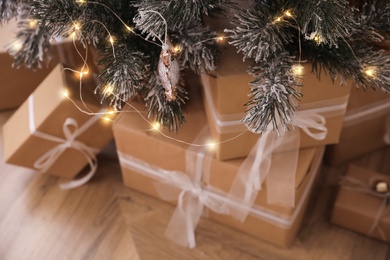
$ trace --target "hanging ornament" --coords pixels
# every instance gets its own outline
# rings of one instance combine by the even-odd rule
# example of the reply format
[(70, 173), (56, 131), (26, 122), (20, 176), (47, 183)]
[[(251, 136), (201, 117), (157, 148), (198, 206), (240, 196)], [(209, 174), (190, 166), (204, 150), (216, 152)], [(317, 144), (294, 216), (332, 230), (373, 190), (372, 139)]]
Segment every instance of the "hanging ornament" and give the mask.
[(174, 51), (170, 42), (168, 38), (166, 37), (165, 41), (162, 45), (162, 49), (160, 55), (158, 65), (158, 73), (160, 77), (163, 86), (165, 90), (166, 100), (169, 102), (176, 100), (177, 92), (177, 88), (179, 83), (180, 71), (180, 66)]

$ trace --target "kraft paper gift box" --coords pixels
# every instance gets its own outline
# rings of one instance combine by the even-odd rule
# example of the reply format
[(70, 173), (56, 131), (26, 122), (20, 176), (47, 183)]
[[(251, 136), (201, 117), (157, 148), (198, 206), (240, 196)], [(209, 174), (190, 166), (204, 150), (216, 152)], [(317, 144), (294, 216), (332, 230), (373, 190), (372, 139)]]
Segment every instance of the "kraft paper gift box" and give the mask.
[(0, 28), (0, 77), (1, 81), (0, 94), (0, 110), (10, 109), (19, 107), (26, 99), (38, 86), (45, 78), (55, 66), (57, 58), (54, 56), (52, 62), (47, 66), (39, 69), (33, 70), (22, 68), (17, 69), (12, 67), (14, 60), (7, 52), (8, 48), (13, 46), (12, 43), (16, 34), (17, 29), (17, 25), (16, 21), (11, 21), (7, 24), (3, 24)]
[[(102, 119), (99, 115), (92, 116), (80, 111), (80, 109), (89, 112), (103, 112), (99, 99), (90, 90), (94, 86), (87, 86), (85, 82), (93, 84), (91, 80), (83, 81), (80, 89), (80, 76), (64, 69), (62, 65), (57, 65), (49, 75), (3, 126), (4, 150), (4, 158), (7, 163), (21, 166), (64, 178), (74, 178), (88, 163), (91, 168), (89, 174), (93, 175), (93, 171), (96, 170), (96, 159), (95, 154), (103, 148), (113, 138), (110, 122)], [(82, 100), (79, 96), (82, 92)]]
[(384, 241), (390, 243), (390, 208), (389, 204), (390, 194), (390, 176), (377, 173), (373, 171), (352, 165), (350, 165), (346, 175), (342, 178), (339, 191), (335, 203), (331, 219), (332, 223)]
[[(225, 214), (230, 214), (220, 204), (224, 201), (231, 201), (228, 196), (229, 191), (240, 167), (243, 163), (243, 159), (221, 162), (206, 152), (204, 147), (189, 146), (188, 143), (204, 144), (208, 141), (207, 134), (202, 136), (203, 140), (198, 140), (206, 121), (202, 102), (193, 98), (185, 109), (188, 111), (186, 124), (180, 130), (178, 134), (165, 132), (170, 138), (166, 138), (156, 131), (152, 131), (153, 127), (142, 118), (134, 113), (122, 113), (113, 126), (114, 136), (120, 160), (123, 178), (126, 186), (155, 197), (173, 202), (178, 199), (178, 193), (171, 195), (161, 193), (164, 189), (155, 186), (155, 182), (169, 183), (177, 188), (168, 188), (165, 192), (173, 190), (181, 192), (181, 201), (188, 199), (184, 204), (188, 205), (188, 200), (195, 199), (193, 195), (203, 201), (206, 206), (215, 205), (209, 214), (210, 218), (279, 246), (286, 247), (291, 244), (297, 232), (306, 208), (311, 188), (321, 160), (322, 148), (312, 148), (300, 150), (296, 174), (293, 176), (292, 185), (296, 203), (295, 207), (291, 207), (267, 203), (268, 198), (267, 185), (263, 184), (262, 189), (258, 192), (253, 207), (248, 208), (249, 215), (243, 223)], [(176, 219), (178, 213), (176, 209), (167, 233), (168, 237), (178, 239), (180, 244), (191, 247), (195, 246), (192, 230), (187, 230), (188, 226), (181, 226), (181, 221)], [(275, 162), (272, 169), (276, 171), (282, 166), (290, 152), (285, 152), (273, 158)], [(197, 219), (201, 214), (197, 211), (193, 218)], [(123, 110), (130, 110), (128, 106)], [(206, 202), (202, 199), (214, 201)], [(241, 207), (234, 203), (234, 207)], [(212, 213), (213, 209), (219, 213)], [(195, 221), (193, 227), (197, 226)]]
[(325, 156), (326, 161), (333, 165), (339, 164), (368, 153), (390, 144), (390, 95), (387, 95), (380, 91), (375, 91), (368, 87), (366, 91), (362, 89), (353, 88), (352, 90), (343, 124), (339, 144), (328, 146)]
[[(248, 75), (246, 71), (250, 63), (242, 61), (242, 55), (236, 53), (236, 51), (232, 46), (228, 46), (220, 56), (217, 69), (212, 75), (202, 74), (202, 82), (204, 91), (206, 112), (213, 138), (218, 142), (222, 142), (234, 138), (234, 142), (227, 142), (220, 145), (216, 151), (218, 159), (223, 160), (238, 158), (247, 156), (260, 135), (247, 131), (246, 127), (241, 123), (241, 119), (244, 118), (247, 107), (243, 105), (249, 101), (248, 95), (250, 91), (249, 83), (253, 80), (252, 76)], [(342, 123), (346, 108), (351, 85), (350, 82), (341, 87), (337, 82), (333, 83), (331, 79), (325, 75), (321, 75), (321, 80), (318, 80), (314, 74), (310, 73), (311, 69), (311, 64), (303, 64), (304, 68), (304, 74), (302, 78), (303, 89), (301, 91), (303, 95), (296, 116), (304, 120), (317, 116), (317, 123), (311, 122), (314, 127), (308, 128), (314, 135), (310, 136), (300, 128), (301, 136), (300, 147), (303, 148), (335, 143), (338, 143)], [(320, 138), (315, 136), (318, 132), (323, 132), (326, 136)], [(319, 124), (318, 118), (318, 114), (323, 117), (324, 122)]]

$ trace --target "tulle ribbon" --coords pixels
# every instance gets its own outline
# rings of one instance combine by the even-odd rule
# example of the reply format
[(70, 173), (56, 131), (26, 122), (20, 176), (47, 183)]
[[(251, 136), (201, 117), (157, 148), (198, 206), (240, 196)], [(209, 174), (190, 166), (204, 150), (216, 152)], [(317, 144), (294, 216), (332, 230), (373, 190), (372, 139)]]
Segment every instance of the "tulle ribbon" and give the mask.
[(29, 125), (30, 133), (40, 138), (57, 143), (54, 147), (43, 154), (34, 162), (34, 168), (41, 172), (46, 172), (57, 160), (66, 149), (74, 149), (80, 152), (87, 160), (91, 170), (84, 176), (82, 178), (65, 183), (60, 184), (60, 189), (70, 189), (78, 187), (88, 182), (92, 178), (96, 171), (97, 167), (97, 160), (95, 154), (100, 150), (88, 146), (76, 139), (96, 122), (100, 119), (97, 115), (90, 118), (86, 123), (79, 127), (76, 120), (72, 118), (67, 118), (63, 125), (63, 129), (64, 138), (62, 138), (38, 131), (35, 125), (35, 119), (34, 100), (33, 95), (30, 95), (28, 100), (29, 108)]
[[(269, 126), (267, 131), (260, 136), (259, 139), (241, 166), (231, 187), (228, 198), (232, 200), (239, 201), (247, 207), (231, 208), (234, 204), (230, 206), (231, 215), (241, 221), (244, 221), (248, 214), (251, 207), (254, 203), (264, 181), (266, 182), (267, 202), (271, 204), (277, 204), (290, 207), (294, 207), (295, 203), (295, 178), (299, 153), (300, 133), (297, 129), (284, 133), (280, 136)], [(321, 140), (325, 138), (327, 134), (326, 121), (324, 116), (309, 110), (305, 110), (296, 112), (294, 125), (300, 127), (307, 134), (314, 139)], [(279, 165), (272, 163), (276, 157), (283, 156), (283, 164)]]
[[(211, 157), (205, 155), (206, 151), (204, 147), (190, 147), (186, 153), (186, 173), (178, 171), (168, 171), (149, 164), (142, 161), (129, 155), (118, 152), (120, 162), (122, 166), (139, 173), (154, 179), (159, 182), (154, 184), (159, 195), (163, 200), (174, 201), (178, 201), (177, 206), (170, 220), (165, 233), (166, 237), (179, 244), (193, 249), (196, 245), (195, 236), (195, 229), (204, 211), (205, 207), (220, 214), (229, 214), (228, 210), (225, 206), (227, 202), (226, 193), (221, 190), (214, 187), (204, 185), (202, 182), (202, 177), (205, 172), (210, 170), (210, 163)], [(205, 128), (194, 142), (204, 142), (209, 135), (207, 127)]]

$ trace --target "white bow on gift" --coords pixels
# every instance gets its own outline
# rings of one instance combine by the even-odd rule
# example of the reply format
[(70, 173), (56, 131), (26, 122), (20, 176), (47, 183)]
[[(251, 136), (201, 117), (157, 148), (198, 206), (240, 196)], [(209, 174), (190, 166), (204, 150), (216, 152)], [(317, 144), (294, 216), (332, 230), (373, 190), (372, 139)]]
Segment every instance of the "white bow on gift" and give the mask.
[[(178, 200), (178, 204), (172, 216), (165, 233), (167, 237), (178, 244), (192, 248), (196, 247), (195, 234), (195, 229), (203, 212), (205, 207), (215, 212), (222, 214), (227, 214), (229, 210), (224, 206), (227, 202), (226, 195), (223, 191), (213, 187), (203, 187), (201, 179), (203, 173), (211, 168), (208, 165), (210, 157), (205, 157), (205, 150), (198, 151), (192, 147), (186, 152), (186, 173), (175, 171), (168, 171), (149, 164), (126, 154), (118, 152), (120, 162), (123, 167), (157, 180), (160, 183), (155, 183), (156, 189), (162, 199), (170, 201)], [(207, 129), (201, 133), (202, 138), (207, 135)]]
[(29, 127), (30, 133), (40, 138), (57, 143), (54, 147), (43, 154), (36, 160), (33, 167), (41, 172), (46, 172), (57, 160), (65, 150), (70, 148), (75, 149), (81, 153), (87, 160), (90, 167), (90, 171), (85, 176), (80, 179), (60, 184), (60, 189), (70, 189), (78, 187), (88, 182), (92, 178), (96, 171), (97, 167), (97, 160), (95, 154), (100, 150), (88, 146), (75, 139), (92, 126), (95, 122), (99, 120), (98, 116), (91, 117), (86, 123), (79, 127), (76, 120), (72, 118), (67, 118), (63, 125), (63, 130), (64, 138), (62, 138), (38, 131), (35, 125), (35, 120), (34, 99), (32, 94), (28, 99), (29, 109)]
[[(298, 160), (300, 139), (300, 131), (297, 129), (284, 133), (280, 136), (272, 130), (270, 125), (268, 131), (262, 134), (250, 153), (241, 166), (232, 185), (228, 198), (234, 201), (238, 201), (245, 207), (237, 207), (233, 204), (229, 204), (230, 214), (241, 221), (244, 221), (248, 214), (250, 209), (254, 203), (263, 182), (265, 179), (267, 186), (267, 202), (273, 204), (278, 204), (290, 207), (294, 207), (295, 203), (295, 178)], [(329, 112), (345, 110), (346, 102), (324, 108), (308, 109), (297, 111), (293, 125), (302, 129), (307, 135), (316, 140), (323, 140), (327, 135), (326, 118), (319, 112)], [(273, 163), (275, 156), (283, 156), (283, 163), (279, 165)], [(278, 170), (273, 170), (276, 166)]]

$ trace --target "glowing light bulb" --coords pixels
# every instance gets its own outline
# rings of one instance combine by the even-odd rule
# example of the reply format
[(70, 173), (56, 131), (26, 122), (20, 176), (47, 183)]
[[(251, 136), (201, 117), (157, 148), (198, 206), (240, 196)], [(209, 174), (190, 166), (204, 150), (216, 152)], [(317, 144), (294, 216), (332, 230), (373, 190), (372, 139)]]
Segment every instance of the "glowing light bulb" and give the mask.
[(130, 27), (126, 25), (126, 29), (131, 32), (134, 30)]
[(87, 2), (84, 0), (76, 0), (76, 3), (83, 4)]
[(114, 39), (111, 35), (109, 38), (110, 43), (113, 44), (114, 43)]
[(207, 143), (207, 148), (211, 150), (215, 150), (215, 149), (217, 145), (215, 142), (211, 142)]
[(75, 30), (80, 30), (81, 27), (79, 22), (75, 22), (74, 25)]
[(173, 48), (173, 52), (175, 53), (179, 53), (181, 51), (181, 47), (180, 46), (176, 46)]
[(288, 9), (284, 14), (289, 17), (292, 17), (292, 15), (290, 11)]
[(107, 112), (109, 113), (107, 114), (110, 114), (111, 115), (116, 113), (116, 111), (111, 110)]
[(114, 89), (112, 85), (106, 85), (103, 91), (103, 94), (108, 95), (114, 94), (113, 93), (113, 91)]
[(17, 52), (23, 47), (23, 45), (21, 41), (20, 40), (16, 40), (15, 43), (14, 41), (11, 47), (12, 51)]
[(63, 95), (65, 98), (69, 98), (69, 91), (66, 89), (63, 90)]
[(376, 71), (375, 68), (371, 67), (369, 67), (365, 69), (364, 72), (367, 76), (372, 77), (374, 77), (376, 75)]
[(217, 42), (223, 42), (224, 38), (224, 36), (218, 36), (216, 39)]
[(156, 122), (152, 124), (153, 129), (155, 130), (159, 130), (161, 126), (160, 123)]
[(35, 20), (30, 20), (29, 23), (29, 27), (32, 29), (36, 28), (37, 24), (37, 21)]
[(293, 65), (292, 67), (292, 71), (294, 75), (301, 75), (303, 74), (304, 68), (302, 65), (298, 64), (299, 65)]
[(277, 17), (274, 21), (275, 22), (281, 22), (282, 20), (282, 18), (281, 17)]
[(76, 32), (72, 32), (70, 35), (71, 38), (75, 38), (76, 36)]
[(107, 117), (103, 117), (102, 119), (107, 122), (111, 121), (111, 119), (110, 118), (106, 116)]

